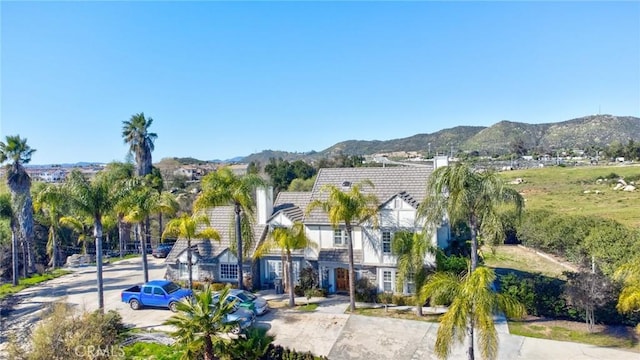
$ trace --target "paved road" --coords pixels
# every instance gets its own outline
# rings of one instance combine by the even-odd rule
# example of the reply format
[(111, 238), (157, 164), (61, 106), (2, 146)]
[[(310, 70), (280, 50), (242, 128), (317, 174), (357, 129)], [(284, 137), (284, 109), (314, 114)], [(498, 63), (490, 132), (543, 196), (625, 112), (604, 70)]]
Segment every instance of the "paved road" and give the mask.
[[(317, 311), (309, 313), (283, 309), (274, 309), (258, 319), (258, 325), (268, 328), (276, 337), (275, 343), (302, 351), (310, 351), (317, 355), (326, 355), (332, 360), (353, 359), (392, 360), (437, 359), (432, 353), (438, 325), (434, 323), (343, 314), (348, 305), (347, 298), (335, 297), (321, 303)], [(84, 267), (71, 274), (28, 289), (20, 293), (21, 301), (7, 317), (2, 319), (2, 336), (6, 336), (6, 329), (16, 329), (23, 334), (39, 320), (40, 311), (49, 303), (64, 300), (80, 309), (89, 311), (97, 309), (97, 298), (95, 290), (95, 268)], [(510, 335), (503, 324), (498, 328), (500, 339), (499, 359), (542, 360), (560, 359), (585, 360), (589, 359), (640, 360), (640, 353), (597, 347), (588, 345), (522, 337)], [(105, 288), (105, 306), (107, 310), (114, 309), (120, 312), (125, 323), (134, 325), (140, 328), (166, 330), (162, 323), (173, 314), (167, 310), (155, 309), (131, 310), (128, 305), (120, 302), (120, 290), (143, 281), (139, 259), (130, 259), (104, 268)], [(150, 279), (164, 278), (163, 260), (150, 258)], [(465, 347), (455, 347), (450, 359), (466, 359)]]

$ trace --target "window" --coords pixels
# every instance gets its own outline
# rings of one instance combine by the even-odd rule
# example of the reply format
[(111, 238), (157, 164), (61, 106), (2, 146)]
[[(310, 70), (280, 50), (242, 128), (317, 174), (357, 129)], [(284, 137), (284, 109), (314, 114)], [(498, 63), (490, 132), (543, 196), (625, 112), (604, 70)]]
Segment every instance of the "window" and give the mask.
[(188, 264), (186, 263), (181, 263), (183, 262), (179, 263), (179, 279), (185, 280), (183, 279), (188, 279)]
[(150, 286), (146, 286), (148, 287), (143, 287), (143, 293), (147, 294), (151, 294), (152, 293), (152, 289), (154, 289)]
[(392, 281), (392, 272), (390, 271), (383, 271), (383, 291), (387, 292), (391, 292), (393, 290), (392, 287), (393, 282)]
[(154, 295), (158, 295), (161, 296), (165, 295), (164, 291), (161, 288), (157, 287), (155, 287), (153, 293), (154, 291)]
[(382, 249), (384, 254), (391, 254), (391, 232), (389, 231), (383, 231), (382, 234)]
[(268, 280), (272, 280), (276, 278), (282, 278), (282, 262), (278, 260), (267, 260), (266, 264), (267, 266)]
[(345, 245), (346, 243), (346, 232), (340, 229), (336, 229), (338, 230), (334, 230), (334, 245), (339, 246)]
[(413, 272), (406, 275), (407, 293), (412, 294), (416, 293), (416, 290), (414, 276)]
[(220, 264), (220, 279), (227, 280), (237, 280), (238, 274), (238, 269), (237, 264), (228, 264), (222, 263), (224, 264)]

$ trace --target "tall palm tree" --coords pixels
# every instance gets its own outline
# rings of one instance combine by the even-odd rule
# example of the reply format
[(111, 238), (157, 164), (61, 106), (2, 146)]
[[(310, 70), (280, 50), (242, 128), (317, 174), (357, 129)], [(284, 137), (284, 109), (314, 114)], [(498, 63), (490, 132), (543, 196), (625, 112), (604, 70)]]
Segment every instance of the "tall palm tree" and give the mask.
[(61, 187), (55, 184), (48, 184), (39, 192), (38, 192), (34, 200), (34, 209), (37, 213), (41, 211), (44, 215), (46, 220), (45, 223), (49, 224), (47, 250), (51, 258), (52, 267), (55, 269), (58, 262), (58, 243), (57, 234), (59, 233), (61, 226), (60, 220), (66, 203), (66, 197)]
[(60, 225), (71, 230), (77, 234), (77, 244), (82, 244), (82, 251), (84, 254), (88, 254), (87, 247), (87, 243), (90, 237), (90, 231), (93, 224), (93, 218), (85, 215), (72, 214), (70, 215), (62, 216), (60, 219)]
[(18, 242), (16, 234), (18, 230), (11, 202), (11, 198), (10, 194), (6, 193), (2, 193), (0, 196), (0, 219), (8, 219), (10, 223), (11, 234), (12, 238), (12, 285), (17, 287), (18, 283)]
[(137, 224), (136, 236), (140, 242), (144, 279), (144, 283), (149, 281), (148, 271), (147, 248), (147, 235), (149, 232), (147, 220), (150, 215), (160, 212), (168, 213), (172, 215), (175, 214), (178, 205), (171, 195), (163, 197), (154, 190), (142, 183), (138, 183), (134, 190), (129, 192), (128, 194), (119, 205), (127, 208), (128, 210), (124, 217), (124, 220), (131, 223)]
[(234, 232), (236, 240), (235, 244), (237, 260), (238, 288), (243, 290), (243, 270), (242, 266), (245, 253), (242, 248), (249, 249), (254, 239), (251, 225), (254, 221), (255, 203), (253, 196), (256, 188), (266, 186), (266, 182), (256, 174), (249, 174), (242, 176), (235, 175), (229, 167), (223, 167), (214, 172), (208, 174), (201, 180), (202, 191), (196, 199), (194, 203), (194, 211), (199, 211), (211, 207), (230, 205), (234, 205), (234, 215), (235, 228)]
[(102, 239), (103, 237), (103, 217), (113, 210), (114, 206), (126, 195), (126, 188), (115, 186), (109, 177), (99, 173), (90, 181), (83, 176), (79, 171), (73, 170), (65, 182), (66, 189), (71, 208), (81, 214), (92, 218), (96, 252), (98, 303), (99, 310), (103, 312), (104, 306), (103, 281), (102, 267), (103, 263)]
[(128, 121), (123, 121), (122, 136), (125, 143), (129, 144), (129, 151), (135, 155), (136, 167), (138, 176), (144, 176), (151, 173), (152, 169), (152, 158), (151, 153), (154, 149), (154, 142), (157, 137), (156, 133), (149, 132), (149, 128), (153, 122), (152, 118), (145, 118), (144, 113), (139, 113), (131, 116)]
[(506, 186), (500, 177), (494, 172), (489, 171), (481, 172), (474, 171), (467, 163), (458, 163), (436, 169), (428, 180), (427, 185), (427, 199), (419, 206), (418, 215), (424, 219), (427, 226), (441, 223), (443, 218), (448, 217), (451, 224), (461, 221), (468, 225), (471, 233), (471, 271), (476, 269), (478, 262), (478, 237), (481, 236), (485, 239), (505, 238), (499, 211), (502, 205), (513, 204), (519, 217), (524, 205), (523, 197), (515, 190)]
[(378, 224), (378, 218), (379, 202), (376, 196), (372, 194), (363, 194), (361, 189), (365, 186), (374, 187), (373, 183), (367, 179), (361, 182), (353, 185), (349, 191), (345, 192), (336, 186), (328, 184), (319, 189), (328, 194), (327, 200), (315, 200), (310, 203), (306, 209), (307, 215), (315, 209), (320, 208), (328, 214), (329, 221), (334, 229), (338, 229), (340, 225), (344, 225), (347, 235), (347, 246), (349, 266), (349, 280), (350, 312), (355, 311), (355, 271), (353, 249), (352, 231), (354, 226), (358, 226), (365, 221), (370, 221), (375, 229)]
[(32, 155), (36, 150), (27, 145), (27, 138), (22, 139), (18, 134), (14, 136), (6, 136), (6, 142), (0, 141), (0, 164), (8, 162), (6, 166), (7, 174), (7, 184), (11, 192), (13, 211), (19, 230), (16, 234), (20, 237), (25, 246), (27, 258), (27, 262), (26, 266), (29, 273), (35, 272), (34, 228), (32, 199), (30, 194), (31, 180), (29, 176), (22, 165), (29, 163)]
[[(123, 187), (123, 189), (129, 186), (127, 180), (133, 179), (135, 170), (133, 164), (129, 163), (113, 162), (106, 166), (102, 173), (104, 177), (109, 177), (114, 185)], [(124, 255), (125, 249), (125, 244), (129, 243), (130, 239), (130, 225), (124, 221), (125, 212), (128, 211), (126, 207), (117, 203), (113, 210), (114, 214), (112, 215), (116, 218), (118, 230), (119, 248), (119, 255), (122, 259)]]
[[(396, 276), (397, 288), (402, 288), (406, 280), (411, 279), (415, 286), (415, 292), (419, 291), (425, 283), (427, 278), (427, 269), (425, 265), (425, 259), (428, 253), (434, 253), (435, 249), (428, 241), (427, 233), (416, 233), (408, 231), (400, 231), (395, 233), (391, 246), (392, 254), (397, 257), (397, 271)], [(416, 311), (418, 316), (422, 316), (422, 305), (425, 303), (419, 299), (416, 295)]]
[(441, 272), (434, 274), (422, 288), (420, 294), (421, 300), (431, 299), (432, 304), (450, 303), (448, 310), (441, 318), (436, 340), (435, 351), (440, 358), (448, 358), (454, 342), (462, 343), (466, 336), (469, 340), (467, 354), (469, 360), (475, 359), (474, 346), (474, 340), (472, 324), (478, 326), (478, 338), (481, 356), (486, 359), (495, 359), (498, 351), (498, 338), (493, 319), (494, 315), (504, 312), (508, 317), (517, 318), (523, 317), (526, 313), (524, 306), (509, 296), (497, 293), (493, 289), (493, 284), (496, 278), (494, 271), (486, 267), (477, 267), (474, 271), (466, 274), (461, 277), (450, 273)]
[(165, 230), (162, 235), (163, 239), (168, 236), (174, 236), (180, 238), (185, 238), (187, 241), (187, 257), (188, 285), (189, 289), (193, 289), (192, 267), (191, 239), (212, 239), (220, 241), (220, 236), (217, 230), (210, 227), (210, 222), (208, 217), (204, 215), (196, 215), (190, 216), (185, 213), (179, 217), (175, 218), (168, 222)]
[(214, 348), (219, 348), (222, 343), (228, 344), (230, 340), (220, 335), (230, 332), (237, 325), (226, 321), (227, 315), (234, 311), (235, 301), (228, 301), (230, 290), (228, 286), (222, 290), (219, 297), (215, 301), (211, 288), (207, 285), (203, 291), (195, 293), (192, 301), (184, 300), (178, 303), (178, 314), (174, 315), (166, 321), (164, 325), (169, 325), (176, 329), (171, 336), (177, 339), (176, 343), (185, 347), (186, 351), (183, 352), (180, 359), (187, 360), (198, 358), (204, 353), (204, 360), (210, 360), (217, 359), (214, 352)]
[(266, 239), (256, 250), (254, 257), (258, 258), (263, 256), (275, 248), (280, 249), (284, 252), (288, 273), (289, 307), (295, 307), (294, 283), (293, 274), (294, 276), (291, 252), (295, 250), (303, 250), (309, 247), (318, 247), (315, 243), (306, 236), (304, 225), (300, 222), (295, 222), (291, 228), (285, 227), (276, 227), (269, 232)]

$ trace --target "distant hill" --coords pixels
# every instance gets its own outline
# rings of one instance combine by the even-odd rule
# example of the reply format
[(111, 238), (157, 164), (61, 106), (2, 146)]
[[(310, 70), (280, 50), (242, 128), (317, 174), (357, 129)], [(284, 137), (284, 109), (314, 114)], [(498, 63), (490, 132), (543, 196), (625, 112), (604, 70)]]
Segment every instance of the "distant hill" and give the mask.
[(252, 154), (244, 158), (242, 162), (258, 161), (264, 164), (271, 158), (281, 158), (291, 161), (299, 159), (315, 159), (334, 156), (341, 153), (347, 155), (365, 155), (398, 151), (417, 151), (426, 154), (430, 149), (432, 153), (449, 153), (452, 147), (456, 151), (477, 151), (481, 153), (508, 153), (514, 142), (521, 141), (526, 148), (547, 151), (554, 149), (583, 149), (590, 146), (605, 146), (617, 141), (626, 144), (629, 140), (640, 141), (640, 118), (629, 116), (617, 116), (604, 114), (583, 117), (555, 123), (530, 124), (508, 121), (501, 121), (489, 127), (475, 126), (461, 126), (445, 129), (429, 134), (419, 134), (400, 139), (367, 141), (359, 140), (349, 140), (338, 143), (320, 152), (298, 153), (268, 150)]

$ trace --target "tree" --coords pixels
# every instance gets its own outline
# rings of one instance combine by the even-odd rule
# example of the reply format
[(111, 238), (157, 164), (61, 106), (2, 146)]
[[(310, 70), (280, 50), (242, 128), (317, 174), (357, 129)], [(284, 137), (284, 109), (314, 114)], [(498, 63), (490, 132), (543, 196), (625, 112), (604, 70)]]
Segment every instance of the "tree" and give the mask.
[(211, 288), (207, 285), (203, 292), (195, 293), (192, 301), (184, 300), (178, 303), (178, 313), (167, 320), (164, 324), (174, 327), (175, 331), (170, 335), (177, 339), (176, 343), (183, 346), (187, 350), (182, 353), (181, 359), (186, 360), (198, 358), (204, 352), (204, 360), (212, 360), (217, 358), (214, 352), (214, 348), (219, 348), (219, 344), (226, 344), (230, 341), (220, 335), (231, 331), (235, 325), (226, 321), (226, 316), (234, 311), (235, 303), (228, 300), (230, 287), (225, 287), (220, 294), (217, 301), (214, 300)]
[(476, 269), (478, 262), (478, 237), (488, 240), (504, 238), (505, 231), (500, 220), (500, 209), (503, 204), (514, 204), (518, 218), (524, 205), (523, 197), (515, 190), (506, 186), (496, 173), (490, 171), (482, 172), (476, 172), (468, 165), (464, 163), (457, 163), (436, 169), (427, 182), (427, 197), (418, 210), (418, 216), (423, 217), (426, 224), (425, 228), (434, 224), (440, 224), (446, 216), (451, 224), (461, 221), (465, 222), (469, 227), (471, 235), (471, 271)]
[(565, 290), (565, 294), (571, 304), (585, 311), (585, 319), (589, 332), (592, 332), (595, 324), (595, 309), (607, 303), (610, 299), (612, 295), (612, 285), (608, 279), (600, 273), (588, 272), (572, 273), (566, 272), (568, 280)]
[[(614, 274), (614, 278), (622, 282), (623, 286), (618, 299), (617, 310), (622, 313), (628, 313), (640, 311), (640, 256), (637, 256), (627, 263), (619, 267)], [(637, 330), (640, 331), (640, 324), (637, 325)]]
[(70, 174), (65, 183), (67, 193), (71, 208), (83, 215), (92, 218), (93, 222), (93, 232), (95, 237), (97, 286), (98, 294), (98, 307), (102, 312), (104, 308), (103, 279), (102, 266), (103, 258), (102, 245), (103, 227), (102, 225), (103, 217), (111, 211), (121, 198), (125, 196), (128, 189), (116, 185), (111, 182), (109, 177), (99, 173), (90, 181), (85, 178), (78, 170), (74, 170)]
[(18, 134), (14, 136), (6, 136), (6, 142), (0, 141), (0, 164), (10, 162), (5, 166), (7, 177), (7, 184), (11, 193), (13, 211), (19, 231), (14, 234), (23, 242), (27, 255), (27, 262), (26, 267), (29, 273), (35, 272), (34, 236), (33, 205), (30, 191), (31, 183), (31, 179), (22, 165), (29, 163), (32, 155), (36, 150), (27, 145), (27, 138), (22, 139)]
[(6, 193), (2, 193), (0, 196), (0, 219), (8, 219), (10, 224), (12, 245), (11, 244), (12, 252), (12, 285), (17, 287), (18, 283), (18, 253), (17, 226), (12, 207), (10, 194)]
[(152, 169), (152, 158), (151, 153), (154, 149), (154, 142), (157, 138), (157, 134), (148, 131), (153, 122), (152, 118), (145, 118), (144, 113), (139, 113), (131, 116), (130, 120), (123, 121), (122, 136), (125, 143), (129, 145), (129, 152), (135, 155), (137, 175), (144, 176), (151, 173)]
[(478, 267), (473, 271), (460, 276), (451, 273), (439, 272), (434, 274), (421, 289), (420, 296), (423, 301), (429, 299), (432, 304), (450, 303), (447, 312), (441, 317), (436, 339), (435, 352), (441, 358), (448, 358), (453, 342), (464, 343), (465, 336), (469, 341), (467, 353), (469, 360), (475, 359), (473, 325), (477, 326), (480, 351), (483, 358), (488, 359), (495, 359), (498, 351), (498, 338), (494, 323), (493, 316), (503, 311), (508, 317), (517, 318), (523, 317), (526, 313), (524, 306), (509, 296), (494, 292), (493, 286), (496, 276), (492, 269), (485, 267)]
[[(256, 188), (266, 186), (266, 182), (256, 174), (249, 174), (242, 176), (235, 175), (229, 167), (223, 167), (214, 172), (208, 174), (201, 180), (202, 191), (196, 199), (194, 203), (194, 211), (199, 211), (209, 207), (232, 205), (234, 208), (235, 219), (234, 217), (235, 227), (234, 233), (236, 240), (235, 245), (236, 249), (238, 273), (238, 288), (243, 290), (243, 270), (242, 266), (245, 253), (242, 248), (249, 249), (253, 241), (253, 235), (252, 226), (255, 208), (255, 203), (253, 195)], [(242, 243), (244, 238), (246, 243)]]
[[(124, 190), (128, 185), (127, 180), (133, 179), (135, 170), (132, 163), (113, 162), (108, 164), (102, 172), (102, 176), (108, 177), (115, 186), (121, 186)], [(123, 220), (127, 209), (123, 204), (117, 204), (114, 207), (113, 212), (117, 222), (119, 245), (119, 255), (121, 258), (124, 256), (125, 246), (130, 240), (130, 225)]]
[(210, 223), (208, 217), (204, 215), (196, 215), (190, 216), (186, 213), (169, 221), (162, 235), (163, 240), (167, 236), (174, 236), (180, 238), (185, 238), (187, 241), (187, 256), (188, 262), (187, 266), (188, 270), (188, 285), (189, 289), (193, 289), (192, 269), (191, 239), (212, 239), (220, 241), (220, 236), (217, 230), (209, 227)]
[(372, 194), (364, 194), (361, 189), (365, 186), (373, 188), (374, 186), (372, 182), (367, 179), (357, 184), (353, 184), (348, 192), (343, 191), (335, 185), (328, 184), (319, 189), (323, 192), (328, 194), (327, 200), (322, 200), (316, 199), (309, 204), (306, 210), (307, 214), (318, 208), (327, 213), (330, 223), (334, 229), (338, 229), (340, 225), (344, 225), (347, 235), (347, 245), (349, 268), (349, 278), (350, 312), (355, 311), (355, 268), (354, 263), (352, 231), (354, 226), (360, 225), (366, 221), (370, 221), (375, 229), (378, 224), (378, 208), (379, 202), (376, 196)]
[(148, 271), (147, 251), (149, 246), (148, 239), (149, 230), (147, 220), (150, 215), (158, 213), (166, 213), (172, 215), (176, 213), (178, 205), (174, 198), (170, 194), (163, 196), (153, 189), (147, 186), (143, 182), (139, 182), (128, 194), (118, 206), (122, 206), (128, 210), (124, 217), (124, 221), (136, 224), (136, 236), (140, 243), (142, 259), (144, 282), (149, 282)]
[(52, 267), (55, 269), (58, 262), (58, 243), (57, 236), (60, 230), (62, 224), (60, 222), (64, 208), (66, 204), (66, 197), (60, 186), (53, 184), (48, 184), (35, 196), (34, 209), (37, 212), (42, 211), (45, 217), (45, 222), (49, 225), (48, 236), (47, 250), (51, 258)]
[(281, 249), (284, 253), (286, 261), (286, 268), (288, 272), (289, 307), (295, 307), (295, 296), (293, 274), (294, 276), (291, 252), (297, 250), (304, 250), (309, 247), (318, 247), (315, 243), (306, 236), (304, 224), (300, 222), (295, 222), (291, 228), (285, 227), (277, 227), (269, 232), (266, 239), (256, 250), (254, 257), (258, 258), (263, 256), (274, 249)]
[[(406, 231), (400, 231), (395, 233), (391, 246), (392, 254), (397, 257), (397, 269), (396, 276), (397, 288), (402, 288), (406, 280), (411, 280), (415, 286), (415, 291), (421, 289), (425, 282), (427, 277), (427, 269), (425, 265), (425, 258), (428, 253), (435, 253), (434, 247), (429, 244), (427, 238), (427, 233), (417, 233)], [(418, 316), (422, 316), (422, 307), (425, 301), (421, 301), (419, 296), (416, 296), (416, 311)]]

